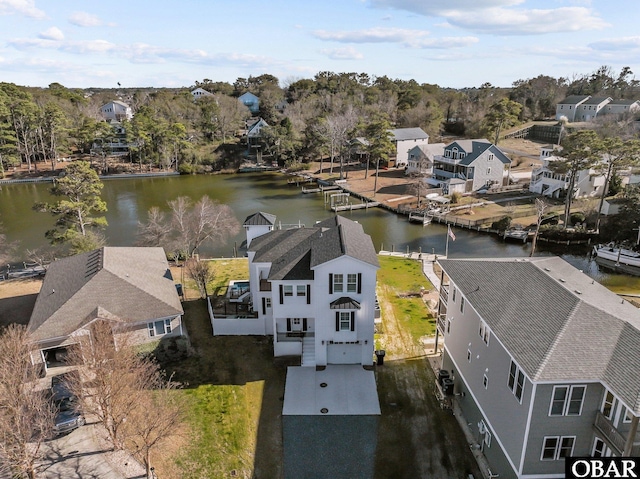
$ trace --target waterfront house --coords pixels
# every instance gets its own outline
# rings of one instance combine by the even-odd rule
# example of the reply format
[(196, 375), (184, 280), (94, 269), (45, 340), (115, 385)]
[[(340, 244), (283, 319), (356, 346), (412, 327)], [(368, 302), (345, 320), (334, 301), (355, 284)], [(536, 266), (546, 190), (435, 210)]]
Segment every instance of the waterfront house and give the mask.
[[(569, 187), (569, 175), (555, 172), (550, 168), (550, 164), (561, 159), (553, 154), (558, 147), (551, 145), (546, 145), (541, 148), (540, 155), (541, 166), (532, 170), (529, 191), (553, 198), (558, 198), (565, 195)], [(600, 196), (605, 193), (604, 191), (605, 175), (601, 172), (594, 168), (590, 168), (578, 171), (574, 183), (574, 198)]]
[(486, 139), (457, 140), (444, 147), (443, 155), (434, 155), (433, 177), (427, 180), (431, 185), (442, 188), (444, 194), (472, 192), (482, 188), (503, 186), (508, 184), (511, 161), (501, 150)]
[(183, 310), (163, 249), (158, 247), (105, 247), (89, 252), (57, 260), (49, 266), (27, 328), (38, 349), (32, 353), (33, 363), (44, 363), (47, 368), (61, 365), (68, 348), (80, 343), (81, 338), (91, 335), (92, 325), (98, 321), (107, 321), (112, 324), (116, 345), (120, 334), (127, 334), (134, 343), (144, 343), (183, 334), (181, 318)]
[(401, 128), (389, 130), (392, 135), (392, 140), (396, 146), (395, 165), (397, 167), (404, 167), (408, 165), (409, 159), (409, 151), (414, 147), (428, 144), (429, 135), (420, 128), (416, 127), (417, 128)]
[(575, 115), (575, 121), (591, 121), (595, 119), (603, 109), (608, 104), (612, 101), (612, 97), (591, 97), (583, 102), (577, 107)]
[(133, 117), (133, 113), (131, 107), (127, 104), (123, 102), (118, 100), (114, 100), (109, 102), (101, 107), (100, 111), (102, 116), (104, 120), (109, 121), (115, 121), (120, 122), (123, 120), (131, 120)]
[(191, 91), (191, 94), (194, 100), (194, 101), (200, 98), (208, 96), (212, 96), (214, 95), (210, 92), (199, 87)]
[(488, 476), (504, 479), (564, 478), (564, 458), (570, 456), (640, 455), (640, 442), (636, 432), (640, 411), (640, 311), (557, 256), (521, 259), (439, 259), (442, 275), (436, 330), (444, 339), (439, 377), (456, 406), (476, 441), (470, 446), (482, 453), (489, 464)]
[(439, 155), (443, 155), (445, 144), (443, 143), (436, 143), (416, 146), (410, 149), (408, 153), (408, 163), (405, 169), (405, 174), (410, 175), (415, 175), (428, 176), (432, 175), (433, 171), (434, 158)]
[(640, 110), (640, 101), (631, 99), (620, 99), (618, 100), (613, 100), (608, 103), (599, 111), (599, 116), (612, 114), (610, 115), (622, 116), (630, 114), (638, 113)]
[(556, 120), (562, 119), (563, 117), (567, 119), (568, 122), (572, 122), (576, 121), (576, 113), (580, 105), (592, 97), (589, 95), (570, 95), (557, 104), (556, 109)]
[(238, 97), (238, 101), (240, 102), (248, 108), (253, 115), (259, 112), (259, 98), (251, 92), (246, 92)]
[(352, 364), (371, 365), (374, 347), (373, 338), (374, 327), (376, 271), (379, 267), (376, 253), (370, 236), (366, 234), (360, 224), (340, 216), (336, 216), (309, 227), (280, 225), (275, 229), (275, 216), (257, 212), (245, 219), (244, 226), (247, 233), (251, 302), (255, 315), (251, 318), (212, 318), (214, 334), (256, 334), (273, 335), (274, 356), (300, 356), (302, 365)]

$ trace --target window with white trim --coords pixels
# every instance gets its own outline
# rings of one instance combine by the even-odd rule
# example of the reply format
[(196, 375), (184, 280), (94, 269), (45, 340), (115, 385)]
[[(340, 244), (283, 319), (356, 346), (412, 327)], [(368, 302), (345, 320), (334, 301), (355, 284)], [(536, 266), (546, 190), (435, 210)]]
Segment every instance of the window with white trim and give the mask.
[(153, 322), (148, 322), (148, 333), (150, 337), (160, 336), (171, 333), (172, 330), (171, 325), (171, 319), (164, 319), (166, 320), (161, 320)]
[(464, 297), (461, 296), (460, 305), (460, 312), (463, 313), (464, 313), (465, 300)]
[(612, 420), (614, 415), (618, 400), (611, 392), (607, 390), (603, 403), (601, 410), (602, 413), (607, 419)]
[(488, 387), (488, 378), (486, 374), (484, 374), (483, 377), (483, 385), (486, 390)]
[(343, 292), (344, 286), (344, 275), (342, 274), (334, 274), (333, 277), (333, 291), (336, 292)]
[(456, 293), (457, 291), (455, 287), (453, 288), (452, 297), (452, 301), (455, 302), (456, 302)]
[(514, 361), (511, 361), (509, 374), (508, 381), (508, 386), (520, 403), (522, 401), (522, 397), (524, 388), (524, 374), (522, 370), (518, 367)]
[(575, 440), (575, 436), (548, 436), (543, 439), (543, 446), (541, 456), (541, 461), (547, 461), (558, 460), (572, 456)]
[(293, 285), (283, 285), (283, 290), (284, 296), (293, 296)]
[(491, 161), (494, 159), (494, 154), (489, 154), (488, 156), (488, 160)]
[(487, 168), (487, 172), (486, 173), (487, 175), (491, 174), (491, 168), (489, 168), (491, 167)]
[(296, 295), (299, 296), (306, 296), (306, 285), (296, 285)]
[(632, 415), (631, 411), (627, 408), (625, 408), (625, 410), (623, 418), (623, 423), (628, 423), (632, 422), (633, 415)]
[(451, 318), (448, 318), (447, 321), (447, 331), (445, 332), (450, 333), (451, 327)]
[(358, 275), (356, 274), (347, 274), (347, 292), (353, 292), (353, 293), (357, 292)]
[(554, 386), (549, 412), (549, 416), (580, 416), (585, 394), (586, 386), (582, 385), (583, 386)]
[(272, 299), (270, 297), (266, 297), (265, 300), (265, 308), (271, 308), (272, 306)]
[(339, 327), (340, 331), (350, 331), (351, 329), (351, 313), (347, 311), (348, 312), (340, 312), (339, 315)]
[(480, 319), (479, 334), (480, 337), (487, 346), (489, 342), (490, 332), (489, 328), (484, 320)]
[(467, 359), (470, 364), (472, 359), (471, 351), (472, 350), (468, 349), (467, 354)]

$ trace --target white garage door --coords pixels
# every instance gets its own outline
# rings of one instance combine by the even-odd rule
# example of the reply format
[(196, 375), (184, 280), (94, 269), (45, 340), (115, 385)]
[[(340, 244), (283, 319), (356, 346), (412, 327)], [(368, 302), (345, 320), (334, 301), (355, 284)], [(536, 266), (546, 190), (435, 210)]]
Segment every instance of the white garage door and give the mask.
[(361, 364), (361, 346), (356, 344), (329, 344), (327, 354), (327, 364)]

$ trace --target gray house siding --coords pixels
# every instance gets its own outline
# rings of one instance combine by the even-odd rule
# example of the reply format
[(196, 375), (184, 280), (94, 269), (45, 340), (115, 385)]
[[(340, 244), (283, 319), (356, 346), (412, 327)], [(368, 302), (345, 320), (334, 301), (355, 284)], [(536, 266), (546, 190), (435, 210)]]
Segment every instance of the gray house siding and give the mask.
[[(447, 318), (452, 318), (449, 333), (445, 333), (445, 357), (453, 372), (455, 393), (462, 385), (458, 378), (462, 377), (466, 387), (475, 391), (474, 396), (466, 392), (464, 397), (458, 396), (458, 403), (466, 410), (466, 403), (475, 404), (484, 414), (483, 419), (490, 430), (494, 431), (491, 448), (491, 455), (500, 456), (498, 452), (493, 452), (501, 447), (510, 459), (514, 469), (519, 468), (523, 447), (532, 391), (532, 383), (525, 377), (521, 403), (508, 386), (511, 358), (497, 338), (490, 334), (487, 345), (480, 336), (480, 318), (465, 298), (464, 313), (460, 312), (462, 293), (451, 282), (447, 314)], [(485, 390), (483, 381), (486, 374), (488, 382)], [(476, 431), (478, 420), (471, 422)], [(497, 473), (506, 474), (506, 470), (496, 470)], [(470, 351), (472, 360), (467, 359)], [(507, 462), (498, 460), (495, 467), (501, 462)], [(453, 292), (456, 288), (455, 301)], [(471, 300), (473, 293), (468, 293)], [(500, 438), (500, 444), (495, 436)], [(501, 162), (494, 160), (501, 166)]]
[[(573, 456), (589, 456), (592, 450), (595, 432), (593, 426), (595, 421), (596, 413), (601, 406), (604, 390), (600, 383), (591, 383), (581, 382), (578, 383), (537, 384), (536, 395), (532, 412), (532, 420), (529, 431), (527, 445), (523, 467), (523, 474), (557, 474), (558, 479), (564, 477), (564, 459), (552, 460), (541, 460), (544, 438), (552, 436), (563, 437), (575, 436)], [(586, 386), (586, 389), (580, 416), (549, 416), (549, 413), (554, 386), (572, 386)]]

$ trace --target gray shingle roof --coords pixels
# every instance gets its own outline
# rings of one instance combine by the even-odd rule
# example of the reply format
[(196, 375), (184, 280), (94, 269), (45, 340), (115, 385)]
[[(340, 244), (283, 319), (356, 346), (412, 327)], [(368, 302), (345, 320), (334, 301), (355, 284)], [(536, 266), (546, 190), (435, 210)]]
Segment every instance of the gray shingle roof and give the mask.
[(637, 415), (640, 411), (640, 311), (560, 258), (546, 258), (490, 260), (440, 260), (440, 264), (470, 304), (487, 323), (492, 331), (522, 368), (530, 379), (537, 381), (600, 381), (613, 390)]
[(271, 263), (269, 275), (269, 280), (296, 279), (313, 279), (313, 267), (345, 255), (379, 267), (377, 256), (370, 237), (366, 234), (360, 224), (340, 216), (335, 216), (308, 228), (299, 228), (287, 230), (275, 230), (253, 239), (249, 251), (256, 252), (252, 262), (259, 263)]
[(465, 157), (459, 161), (461, 165), (469, 165), (487, 150), (489, 150), (493, 153), (495, 157), (503, 163), (508, 164), (512, 162), (501, 150), (486, 139), (470, 139), (468, 140), (458, 140), (451, 143), (446, 146), (445, 149), (450, 150), (456, 147), (465, 152)]
[(420, 128), (418, 126), (413, 128), (405, 128), (393, 129), (389, 130), (395, 138), (392, 138), (396, 141), (408, 140), (421, 139), (428, 139), (429, 135)]
[(590, 98), (590, 96), (588, 95), (570, 95), (563, 100), (559, 102), (559, 104), (570, 105), (575, 105), (580, 103), (586, 99)]
[(183, 314), (183, 310), (162, 248), (125, 248), (105, 247), (94, 251), (59, 260), (49, 266), (28, 326), (34, 340), (39, 341), (67, 336), (97, 317), (108, 318), (132, 323)]
[(247, 217), (242, 225), (274, 225), (276, 220), (276, 216), (275, 215), (262, 212), (258, 212), (248, 216)]
[(601, 103), (612, 99), (609, 97), (591, 97), (582, 104), (585, 105), (598, 105)]

